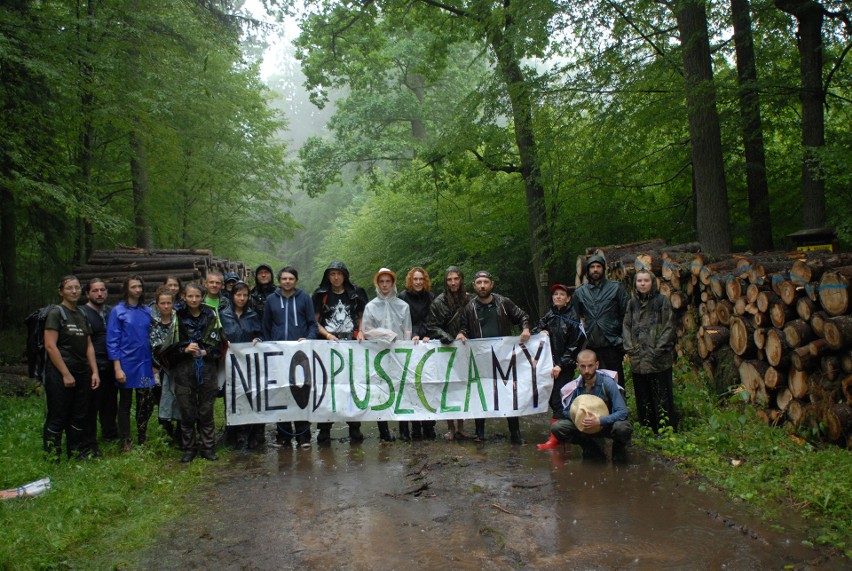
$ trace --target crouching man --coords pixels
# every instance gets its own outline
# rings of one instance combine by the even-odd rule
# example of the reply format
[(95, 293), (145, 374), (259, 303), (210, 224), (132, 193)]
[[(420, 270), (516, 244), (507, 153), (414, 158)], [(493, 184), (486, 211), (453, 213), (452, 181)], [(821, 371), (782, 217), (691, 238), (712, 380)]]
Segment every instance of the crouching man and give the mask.
[(584, 457), (600, 455), (601, 451), (594, 441), (594, 437), (604, 437), (613, 439), (613, 460), (624, 460), (626, 447), (630, 443), (632, 435), (632, 425), (628, 420), (628, 410), (618, 385), (614, 379), (598, 370), (599, 364), (596, 354), (590, 350), (583, 350), (578, 354), (577, 363), (580, 375), (575, 389), (569, 393), (563, 401), (565, 405), (564, 413), (565, 419), (559, 420), (552, 426), (551, 432), (561, 443), (575, 443), (582, 446)]

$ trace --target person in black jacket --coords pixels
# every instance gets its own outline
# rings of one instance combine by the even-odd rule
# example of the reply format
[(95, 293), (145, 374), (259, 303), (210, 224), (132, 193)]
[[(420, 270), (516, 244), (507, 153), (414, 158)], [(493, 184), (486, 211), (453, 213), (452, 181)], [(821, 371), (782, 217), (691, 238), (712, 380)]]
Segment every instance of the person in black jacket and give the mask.
[[(553, 367), (551, 375), (555, 379), (549, 401), (553, 413), (551, 424), (565, 418), (562, 403), (561, 389), (573, 379), (577, 356), (581, 349), (585, 336), (582, 330), (582, 325), (571, 304), (571, 297), (575, 288), (556, 283), (551, 288), (553, 305), (549, 311), (543, 316), (532, 333), (548, 332), (553, 360)], [(540, 449), (549, 449), (559, 446), (559, 442), (551, 432), (548, 441), (536, 446)]]
[[(530, 320), (528, 314), (515, 305), (510, 299), (492, 292), (494, 281), (489, 271), (478, 271), (474, 276), (474, 288), (477, 294), (463, 309), (461, 315), (461, 327), (456, 339), (463, 341), (470, 339), (510, 336), (513, 324), (519, 326), (523, 329), (519, 339), (524, 344), (530, 337)], [(520, 432), (519, 417), (507, 417), (510, 439), (513, 444), (525, 444)], [(485, 419), (475, 419), (476, 440), (480, 442), (485, 441)]]
[(259, 265), (255, 270), (255, 285), (250, 292), (250, 306), (259, 316), (262, 321), (266, 298), (274, 292), (276, 287), (273, 281), (273, 271), (271, 266), (265, 263)]
[[(360, 327), (361, 319), (368, 300), (365, 290), (351, 281), (346, 265), (339, 261), (333, 261), (326, 269), (320, 284), (313, 294), (312, 299), (318, 327), (317, 338), (330, 341), (355, 340)], [(333, 423), (318, 423), (317, 444), (330, 442), (330, 433)], [(362, 442), (364, 438), (360, 428), (361, 422), (348, 422), (350, 442)]]
[(224, 337), (216, 312), (208, 306), (202, 304), (203, 295), (202, 288), (196, 284), (187, 284), (185, 291), (185, 307), (177, 312), (178, 326), (178, 342), (164, 351), (161, 357), (166, 363), (174, 377), (176, 395), (181, 415), (181, 443), (183, 451), (181, 462), (191, 462), (197, 453), (196, 446), (196, 423), (198, 428), (202, 459), (218, 460), (214, 450), (215, 442), (214, 403), (218, 390), (217, 372), (224, 342)]
[[(409, 305), (412, 324), (412, 340), (429, 342), (429, 329), (427, 323), (430, 307), (435, 295), (431, 292), (431, 283), (428, 272), (423, 267), (414, 267), (408, 272), (405, 282), (405, 289), (397, 296)], [(412, 421), (411, 438), (416, 440), (422, 438), (435, 439), (436, 435), (435, 429), (436, 421)]]
[(100, 278), (92, 278), (86, 286), (87, 303), (79, 307), (89, 324), (92, 332), (91, 337), (99, 372), (100, 383), (97, 389), (92, 391), (86, 421), (84, 449), (86, 453), (97, 458), (100, 454), (97, 439), (97, 430), (98, 418), (100, 419), (101, 435), (106, 440), (118, 439), (117, 418), (117, 390), (115, 386), (114, 367), (107, 354), (106, 341), (107, 322), (112, 308), (106, 302), (108, 294), (105, 281)]

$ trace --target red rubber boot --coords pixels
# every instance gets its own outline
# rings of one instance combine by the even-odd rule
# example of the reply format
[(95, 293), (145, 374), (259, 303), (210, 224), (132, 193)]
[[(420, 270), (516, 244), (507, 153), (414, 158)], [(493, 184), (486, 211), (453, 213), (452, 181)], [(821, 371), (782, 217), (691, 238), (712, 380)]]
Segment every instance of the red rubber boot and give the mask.
[[(538, 444), (536, 445), (537, 449), (542, 450), (546, 450), (555, 448), (560, 446), (560, 443), (552, 432), (551, 432), (548, 439), (545, 443)], [(556, 419), (551, 419), (551, 425), (558, 421)]]

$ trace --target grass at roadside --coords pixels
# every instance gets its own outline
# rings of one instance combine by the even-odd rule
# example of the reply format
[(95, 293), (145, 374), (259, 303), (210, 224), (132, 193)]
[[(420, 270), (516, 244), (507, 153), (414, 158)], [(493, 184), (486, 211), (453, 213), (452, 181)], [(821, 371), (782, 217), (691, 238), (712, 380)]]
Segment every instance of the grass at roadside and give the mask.
[(642, 446), (658, 452), (671, 459), (688, 474), (702, 477), (734, 498), (746, 502), (770, 519), (788, 511), (803, 515), (809, 525), (810, 541), (831, 546), (844, 552), (847, 557), (852, 557), (852, 452), (833, 445), (814, 444), (784, 428), (772, 428), (761, 421), (738, 393), (733, 393), (720, 403), (710, 392), (704, 379), (688, 367), (681, 366), (675, 370), (677, 407), (682, 419), (680, 431), (655, 434), (645, 429), (637, 429), (636, 438)]
[(153, 420), (149, 428), (149, 443), (123, 455), (115, 444), (102, 444), (103, 457), (97, 460), (50, 463), (43, 459), (41, 448), (41, 432), (44, 419), (44, 405), (41, 397), (33, 395), (28, 397), (0, 397), (0, 488), (11, 488), (45, 477), (51, 477), (51, 489), (41, 496), (0, 501), (0, 569), (106, 569), (123, 567), (132, 551), (151, 543), (159, 526), (184, 514), (188, 508), (186, 498), (214, 474), (219, 465), (197, 460), (188, 466), (179, 464), (179, 453), (168, 445), (166, 434)]

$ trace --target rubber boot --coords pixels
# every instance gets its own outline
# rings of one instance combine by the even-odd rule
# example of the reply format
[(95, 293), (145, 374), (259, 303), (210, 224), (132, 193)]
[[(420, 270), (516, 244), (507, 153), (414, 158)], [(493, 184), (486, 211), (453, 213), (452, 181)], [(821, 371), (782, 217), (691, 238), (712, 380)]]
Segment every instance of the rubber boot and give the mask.
[(363, 442), (364, 438), (363, 434), (360, 429), (360, 422), (354, 422), (348, 423), (349, 429), (349, 433), (350, 443), (358, 443)]
[(328, 444), (331, 439), (330, 433), (331, 427), (323, 423), (319, 425), (319, 430), (317, 436), (317, 444)]
[(407, 442), (411, 441), (411, 438), (409, 430), (409, 423), (406, 421), (399, 421), (399, 430), (400, 440)]
[(510, 434), (510, 443), (517, 445), (521, 445), (526, 443), (521, 435), (518, 417), (509, 417), (507, 421)]
[[(537, 449), (542, 450), (546, 450), (556, 448), (560, 445), (560, 443), (552, 432), (550, 432), (548, 440), (544, 443), (538, 444), (536, 445)], [(557, 419), (551, 419), (551, 426), (557, 422)]]
[(485, 442), (485, 419), (475, 419), (475, 440), (478, 442)]
[(378, 421), (377, 423), (379, 430), (379, 436), (381, 441), (388, 442), (392, 442), (394, 439), (389, 430), (388, 423), (385, 421)]

